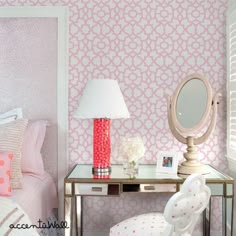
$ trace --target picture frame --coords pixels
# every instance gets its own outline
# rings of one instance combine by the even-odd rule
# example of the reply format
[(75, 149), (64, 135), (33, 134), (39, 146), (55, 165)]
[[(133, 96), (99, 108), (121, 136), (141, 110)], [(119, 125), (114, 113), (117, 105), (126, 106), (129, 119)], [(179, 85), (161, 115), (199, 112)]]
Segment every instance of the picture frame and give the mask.
[(179, 159), (178, 157), (178, 153), (174, 152), (170, 152), (160, 151), (157, 156), (156, 171), (157, 174), (169, 176), (177, 176), (178, 163)]

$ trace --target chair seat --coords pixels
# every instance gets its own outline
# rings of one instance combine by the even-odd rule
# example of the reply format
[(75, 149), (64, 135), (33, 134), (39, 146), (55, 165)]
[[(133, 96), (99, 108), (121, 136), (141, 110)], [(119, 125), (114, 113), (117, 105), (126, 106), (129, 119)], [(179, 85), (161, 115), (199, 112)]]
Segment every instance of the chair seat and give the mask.
[(164, 236), (165, 229), (168, 224), (165, 219), (162, 213), (149, 213), (148, 214), (144, 214), (132, 217), (117, 224), (110, 229), (110, 236), (133, 236), (131, 235), (140, 236)]
[(200, 215), (207, 206), (211, 195), (210, 189), (206, 186), (205, 177), (199, 174), (192, 174), (185, 180), (179, 192), (175, 193), (168, 201), (165, 207), (164, 213), (151, 213), (139, 215), (123, 221), (112, 227), (110, 231), (110, 236), (175, 236), (191, 236)]

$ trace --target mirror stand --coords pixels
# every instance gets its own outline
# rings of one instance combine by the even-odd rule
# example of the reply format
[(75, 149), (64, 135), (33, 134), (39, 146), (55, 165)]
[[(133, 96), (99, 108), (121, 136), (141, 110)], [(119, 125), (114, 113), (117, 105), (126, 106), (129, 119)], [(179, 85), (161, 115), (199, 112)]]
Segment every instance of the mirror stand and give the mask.
[(192, 136), (188, 136), (186, 139), (187, 149), (186, 148), (187, 152), (186, 151), (183, 155), (186, 160), (179, 165), (178, 169), (178, 173), (182, 174), (186, 174), (188, 175), (193, 173), (197, 173), (206, 174), (208, 173), (206, 167), (205, 169), (205, 165), (201, 164), (199, 160), (198, 159), (198, 150), (195, 144), (194, 143), (194, 139)]
[[(207, 169), (198, 159), (198, 151), (196, 146), (204, 142), (210, 136), (214, 129), (216, 124), (217, 110), (217, 106), (219, 103), (220, 92), (218, 92), (212, 97), (211, 93), (211, 89), (208, 81), (204, 78), (198, 75), (191, 75), (184, 80), (179, 86), (176, 91), (173, 97), (168, 97), (168, 104), (167, 108), (168, 116), (168, 121), (170, 129), (174, 137), (180, 142), (187, 145), (187, 151), (183, 154), (185, 161), (180, 164), (178, 168), (178, 174), (189, 175), (194, 173), (207, 174)], [(185, 116), (188, 118), (191, 114), (195, 114), (194, 109), (196, 109), (196, 104), (187, 107), (187, 112), (192, 108), (193, 110), (189, 113), (183, 112), (183, 108), (177, 111), (177, 105), (180, 94), (183, 90), (187, 83), (193, 79), (201, 81), (206, 85), (206, 90), (208, 94), (207, 99), (206, 111), (199, 119), (198, 123), (189, 128), (185, 128), (179, 123), (177, 115), (189, 114)], [(200, 131), (202, 127), (207, 127), (207, 119), (210, 122), (207, 129), (200, 137), (196, 137), (191, 134), (195, 133)], [(188, 93), (184, 93), (191, 96), (195, 87)], [(182, 101), (187, 102), (190, 97), (185, 97)], [(195, 101), (199, 101), (196, 98)]]
[[(179, 174), (188, 175), (195, 173), (207, 174), (208, 173), (205, 167), (205, 165), (201, 164), (199, 160), (198, 159), (198, 150), (196, 146), (196, 141), (198, 145), (199, 143), (200, 139), (196, 139), (192, 136), (189, 136), (185, 137), (174, 125), (170, 110), (171, 110), (171, 101), (170, 103), (171, 98), (169, 96), (169, 103), (167, 111), (168, 111), (168, 120), (170, 128), (171, 131), (174, 137), (180, 142), (187, 145), (187, 147), (186, 151), (183, 155), (185, 159), (185, 161), (181, 163), (178, 167), (178, 172)], [(208, 135), (213, 131), (214, 125), (214, 124), (211, 125), (211, 132), (208, 133)], [(203, 135), (201, 138), (202, 143), (207, 137), (205, 132), (205, 136), (203, 141)], [(208, 131), (210, 131), (210, 127), (209, 126)], [(214, 116), (216, 117), (216, 111)], [(213, 118), (212, 121), (214, 120)]]

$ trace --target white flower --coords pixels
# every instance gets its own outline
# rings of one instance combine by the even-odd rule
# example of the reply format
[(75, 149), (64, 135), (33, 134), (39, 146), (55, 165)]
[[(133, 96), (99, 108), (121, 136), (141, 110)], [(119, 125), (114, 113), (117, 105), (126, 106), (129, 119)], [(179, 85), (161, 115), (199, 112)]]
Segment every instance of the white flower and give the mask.
[(139, 137), (134, 137), (130, 138), (122, 137), (120, 142), (119, 151), (119, 155), (123, 157), (122, 158), (130, 162), (134, 161), (135, 162), (144, 155), (145, 151), (145, 148), (142, 139)]

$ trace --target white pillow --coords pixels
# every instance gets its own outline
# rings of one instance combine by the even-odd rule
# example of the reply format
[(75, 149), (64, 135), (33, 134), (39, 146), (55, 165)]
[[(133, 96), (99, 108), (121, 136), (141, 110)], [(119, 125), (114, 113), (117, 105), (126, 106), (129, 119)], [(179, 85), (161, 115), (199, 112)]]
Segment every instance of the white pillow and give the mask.
[(13, 109), (4, 113), (0, 114), (0, 124), (4, 124), (14, 121), (18, 119), (22, 119), (23, 117), (23, 115), (22, 108), (17, 108)]

